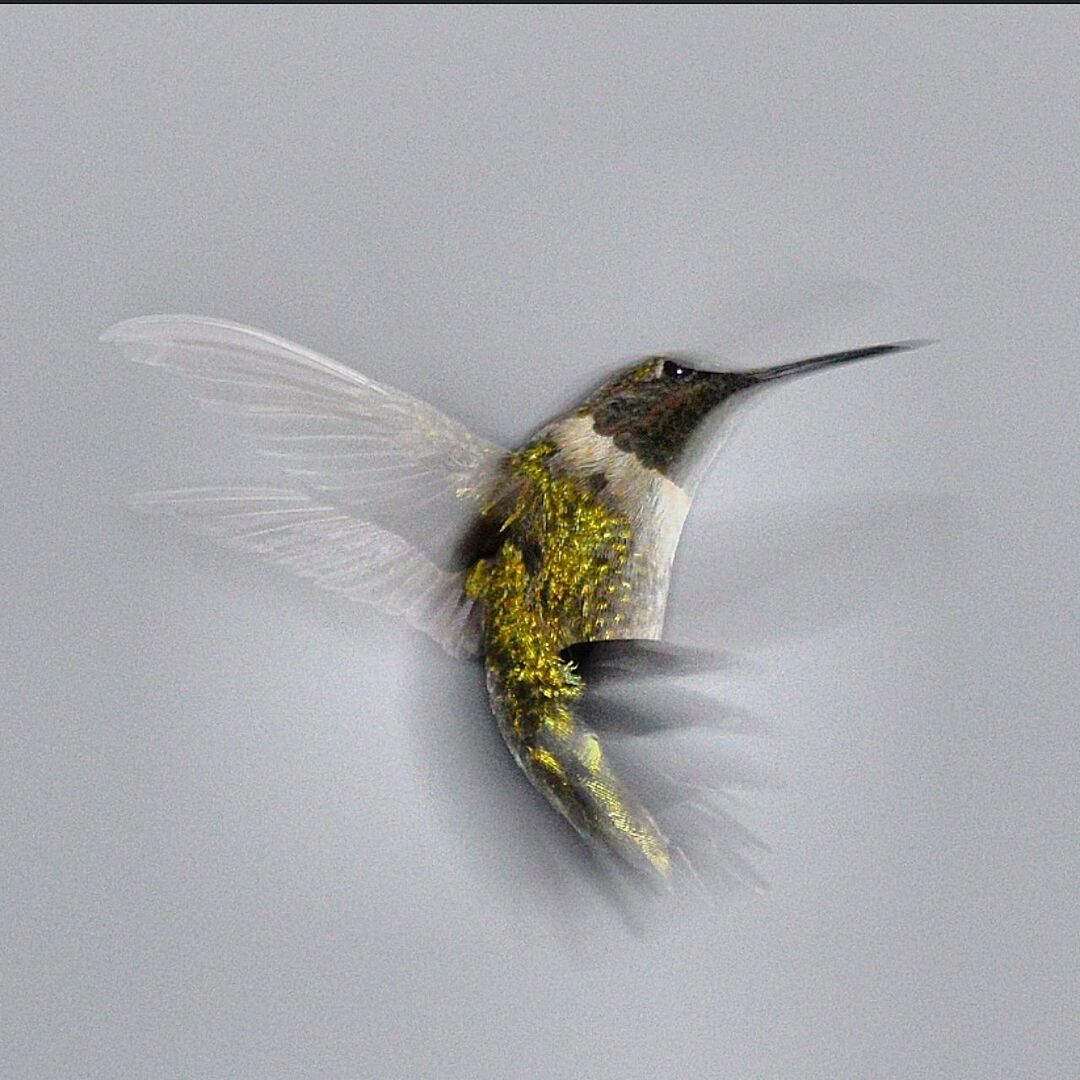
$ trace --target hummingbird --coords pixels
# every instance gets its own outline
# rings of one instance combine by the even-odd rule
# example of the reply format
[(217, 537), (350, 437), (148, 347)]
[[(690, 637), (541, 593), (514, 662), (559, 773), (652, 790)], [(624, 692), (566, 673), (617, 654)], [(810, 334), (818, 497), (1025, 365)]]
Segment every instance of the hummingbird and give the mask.
[(179, 374), (200, 404), (246, 421), (260, 451), (278, 463), (288, 486), (192, 488), (135, 496), (136, 509), (168, 515), (227, 547), (260, 555), (321, 587), (401, 617), (456, 658), (482, 660), (493, 717), (513, 759), (534, 786), (594, 852), (665, 888), (685, 853), (641, 795), (623, 778), (603, 736), (585, 718), (590, 667), (608, 654), (667, 661), (678, 653), (659, 650), (675, 552), (697, 487), (739, 409), (766, 389), (830, 367), (917, 348), (929, 342), (901, 340), (745, 370), (719, 370), (678, 354), (651, 355), (618, 369), (573, 408), (545, 424), (516, 450), (499, 448), (420, 400), (274, 335), (215, 319), (164, 315), (132, 319), (107, 329), (100, 340), (117, 344), (130, 359)]

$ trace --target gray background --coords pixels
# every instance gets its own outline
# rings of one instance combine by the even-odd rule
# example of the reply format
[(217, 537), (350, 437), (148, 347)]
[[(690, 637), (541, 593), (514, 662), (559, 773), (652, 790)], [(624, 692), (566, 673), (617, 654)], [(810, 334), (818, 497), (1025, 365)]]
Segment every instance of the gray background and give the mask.
[[(7, 8), (0, 18), (3, 234), (0, 460), (4, 489), (0, 790), (2, 1074), (11, 1077), (1069, 1077), (1077, 1075), (1076, 587), (1078, 25), (1075, 8), (372, 10), (170, 7)], [(478, 676), (405, 629), (124, 511), (132, 490), (265, 476), (243, 442), (158, 373), (125, 365), (94, 339), (116, 319), (165, 310), (217, 315), (277, 331), (428, 399), (492, 437), (514, 442), (624, 357), (667, 346), (703, 350), (746, 365), (899, 336), (939, 337), (934, 348), (789, 385), (753, 410), (704, 485), (683, 538), (670, 634), (742, 652), (748, 663), (712, 688), (769, 722), (756, 747), (779, 781), (749, 797), (743, 814), (769, 843), (769, 893), (661, 912), (633, 930), (566, 850), (567, 838), (515, 774), (491, 730)]]

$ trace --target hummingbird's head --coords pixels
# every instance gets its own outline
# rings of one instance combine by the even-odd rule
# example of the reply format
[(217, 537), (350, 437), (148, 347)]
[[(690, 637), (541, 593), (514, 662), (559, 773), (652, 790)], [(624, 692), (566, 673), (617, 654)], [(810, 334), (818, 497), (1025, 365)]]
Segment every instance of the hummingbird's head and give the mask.
[(662, 355), (634, 363), (611, 377), (582, 404), (579, 415), (591, 417), (596, 434), (610, 437), (619, 450), (634, 454), (643, 465), (676, 480), (689, 469), (695, 448), (708, 441), (699, 436), (727, 411), (724, 407), (769, 384), (831, 366), (921, 346), (927, 342), (909, 341), (861, 348), (757, 369), (741, 371), (702, 370), (680, 356)]

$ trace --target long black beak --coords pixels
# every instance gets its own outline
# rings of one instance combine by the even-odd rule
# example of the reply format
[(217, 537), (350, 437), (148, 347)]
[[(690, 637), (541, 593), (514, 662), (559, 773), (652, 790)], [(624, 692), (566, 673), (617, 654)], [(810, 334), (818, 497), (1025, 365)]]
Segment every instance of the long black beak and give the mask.
[(886, 344), (882, 344), (853, 349), (785, 363), (772, 367), (753, 370), (744, 373), (752, 383), (761, 383), (812, 372), (827, 367), (848, 363), (882, 355), (913, 350), (934, 343), (930, 340), (911, 340)]

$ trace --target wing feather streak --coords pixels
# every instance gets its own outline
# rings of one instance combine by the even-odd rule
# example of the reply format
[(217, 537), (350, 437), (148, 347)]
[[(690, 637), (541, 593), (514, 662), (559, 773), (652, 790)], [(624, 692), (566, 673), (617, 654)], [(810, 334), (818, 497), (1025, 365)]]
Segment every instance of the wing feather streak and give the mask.
[(430, 636), (450, 654), (464, 659), (479, 653), (479, 613), (464, 592), (464, 572), (453, 573), (437, 567), (398, 536), (369, 522), (360, 522), (312, 499), (304, 492), (281, 489), (231, 488), (202, 488), (150, 493), (135, 497), (131, 504), (141, 512), (165, 515), (228, 548), (257, 554), (326, 590), (404, 618), (406, 622)]

